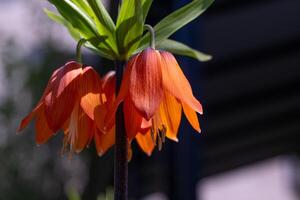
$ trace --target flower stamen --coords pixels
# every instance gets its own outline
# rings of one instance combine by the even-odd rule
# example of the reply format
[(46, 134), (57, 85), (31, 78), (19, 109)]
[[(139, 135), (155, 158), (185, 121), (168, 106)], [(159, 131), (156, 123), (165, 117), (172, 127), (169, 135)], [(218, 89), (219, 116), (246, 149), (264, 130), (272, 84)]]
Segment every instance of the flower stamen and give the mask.
[(152, 126), (150, 130), (151, 136), (151, 138), (155, 146), (158, 145), (158, 150), (161, 151), (162, 149), (163, 143), (165, 143), (167, 129), (165, 125), (163, 124), (162, 123), (159, 116), (156, 116), (155, 119), (152, 119)]

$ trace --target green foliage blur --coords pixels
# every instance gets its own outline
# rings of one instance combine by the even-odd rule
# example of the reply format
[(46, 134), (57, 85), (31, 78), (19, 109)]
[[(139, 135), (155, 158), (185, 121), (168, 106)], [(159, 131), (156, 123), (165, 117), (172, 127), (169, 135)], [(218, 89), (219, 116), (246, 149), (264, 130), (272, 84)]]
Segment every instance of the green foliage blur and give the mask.
[[(98, 195), (97, 200), (113, 200), (114, 196), (113, 197), (114, 193), (114, 190), (112, 188), (108, 188), (105, 192)], [(68, 199), (69, 200), (82, 200), (81, 196), (80, 195), (77, 190), (73, 188), (69, 188), (66, 193), (67, 193)]]

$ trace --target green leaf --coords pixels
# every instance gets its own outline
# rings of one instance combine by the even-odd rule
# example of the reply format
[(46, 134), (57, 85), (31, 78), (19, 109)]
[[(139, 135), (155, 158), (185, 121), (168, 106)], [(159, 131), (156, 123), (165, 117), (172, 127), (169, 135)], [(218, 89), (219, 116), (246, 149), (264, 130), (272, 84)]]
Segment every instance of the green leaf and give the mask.
[(81, 34), (86, 39), (95, 37), (99, 35), (97, 31), (97, 27), (96, 26), (86, 13), (85, 13), (75, 4), (69, 0), (50, 0), (51, 3), (54, 4), (61, 15), (72, 24), (72, 26), (78, 30)]
[(153, 1), (154, 0), (144, 0), (142, 1), (143, 13), (143, 22), (147, 21), (146, 20), (146, 18), (147, 16)]
[(76, 4), (78, 8), (79, 8), (91, 17), (94, 16), (93, 10), (92, 9), (89, 5), (86, 0), (70, 0), (75, 4)]
[[(106, 10), (101, 1), (102, 0), (70, 0), (74, 3), (84, 12), (92, 19), (97, 28), (99, 35), (108, 37), (104, 43), (100, 44), (101, 47), (111, 49), (114, 55), (118, 53), (115, 36), (115, 26), (109, 15)], [(104, 17), (107, 17), (103, 19), (103, 11), (104, 13)], [(110, 22), (109, 24), (107, 23)]]
[(138, 44), (143, 32), (143, 11), (142, 4), (141, 0), (123, 0), (117, 21), (117, 31), (116, 29), (118, 45), (120, 53), (120, 54), (124, 54), (122, 56), (128, 57), (128, 56), (132, 50), (133, 49), (137, 48)]
[(87, 0), (90, 6), (93, 10), (96, 15), (101, 23), (102, 24), (103, 24), (105, 29), (111, 33), (109, 34), (113, 34), (115, 31), (116, 27), (114, 23), (106, 9), (101, 0)]
[(103, 35), (108, 36), (108, 41), (109, 43), (112, 47), (115, 52), (118, 53), (117, 45), (116, 43), (116, 39), (115, 35), (116, 27), (114, 23), (106, 9), (103, 4), (101, 0), (87, 0), (89, 4), (96, 16), (99, 22), (100, 23), (96, 26), (99, 26), (99, 32)]
[(160, 42), (157, 46), (157, 48), (166, 50), (172, 53), (179, 55), (191, 57), (198, 60), (203, 62), (208, 61), (212, 59), (212, 56), (198, 51), (182, 43), (178, 42), (174, 40), (167, 39), (165, 40)]
[[(85, 44), (83, 45), (85, 46), (94, 52), (103, 57), (108, 59), (113, 60), (114, 58), (110, 53), (107, 49), (99, 47), (102, 42), (106, 40), (106, 36), (101, 36), (96, 38), (91, 38), (86, 41), (89, 41)], [(61, 16), (53, 12), (46, 9), (44, 9), (45, 13), (47, 14), (49, 18), (58, 23), (65, 26), (69, 31), (72, 37), (77, 41), (79, 41), (81, 37), (80, 38), (80, 33), (75, 29), (72, 26), (68, 21)]]
[[(175, 11), (163, 19), (154, 27), (156, 36), (156, 42), (159, 43), (159, 42), (168, 38), (179, 29), (181, 28), (196, 18), (200, 15), (212, 4), (214, 0), (193, 0), (193, 1), (189, 3), (183, 7)], [(140, 48), (138, 49), (143, 49), (148, 45), (150, 38), (150, 36), (148, 32), (143, 38), (140, 44)]]
[(107, 49), (104, 49), (98, 46), (98, 47), (91, 42), (88, 42), (83, 45), (95, 53), (105, 58), (110, 60), (114, 60), (115, 59), (114, 56), (111, 55), (110, 51), (107, 51)]
[[(86, 2), (84, 3), (77, 0), (50, 0), (51, 3), (55, 5), (60, 14), (77, 30), (84, 39), (88, 40), (92, 38), (99, 38), (100, 41), (102, 36), (98, 31), (98, 28), (94, 22), (91, 17), (94, 19), (93, 15), (93, 11)], [(111, 46), (106, 40), (100, 44), (96, 43), (96, 44), (91, 42), (89, 48), (93, 50), (98, 49), (97, 53), (105, 55), (111, 59), (113, 59), (116, 55)]]
[(70, 34), (73, 38), (74, 40), (78, 41), (80, 38), (80, 33), (75, 29), (73, 27), (69, 22), (60, 15), (57, 14), (47, 9), (44, 9), (44, 11), (50, 19), (66, 27), (68, 30)]

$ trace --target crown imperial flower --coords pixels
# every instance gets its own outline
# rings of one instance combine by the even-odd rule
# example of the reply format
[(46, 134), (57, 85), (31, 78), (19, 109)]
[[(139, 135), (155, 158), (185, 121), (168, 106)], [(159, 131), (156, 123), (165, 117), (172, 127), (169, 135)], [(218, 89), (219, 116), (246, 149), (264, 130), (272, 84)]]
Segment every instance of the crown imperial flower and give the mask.
[(194, 96), (190, 85), (173, 55), (166, 51), (160, 51), (150, 48), (148, 48), (130, 59), (126, 67), (123, 78), (120, 91), (106, 118), (107, 126), (111, 127), (116, 110), (120, 103), (124, 101), (124, 106), (125, 126), (128, 139), (136, 138), (142, 148), (149, 156), (157, 143), (160, 150), (162, 144), (165, 140), (165, 137), (178, 142), (177, 135), (178, 129), (181, 119), (182, 110), (190, 123), (195, 130), (201, 132), (196, 112), (202, 114), (202, 107), (200, 103)]
[[(96, 71), (91, 67), (85, 67), (83, 68), (81, 64), (71, 61), (58, 69), (53, 73), (41, 98), (37, 105), (22, 121), (18, 129), (19, 132), (26, 127), (32, 119), (35, 119), (36, 141), (39, 144), (44, 143), (59, 130), (64, 130), (63, 150), (69, 146), (71, 151), (79, 152), (89, 144), (94, 137), (96, 142), (97, 150), (101, 153), (111, 146), (100, 142), (101, 138), (108, 138), (97, 127), (94, 121), (95, 116), (94, 111), (96, 107), (104, 107), (104, 101), (100, 78)], [(107, 143), (112, 140), (109, 137)]]

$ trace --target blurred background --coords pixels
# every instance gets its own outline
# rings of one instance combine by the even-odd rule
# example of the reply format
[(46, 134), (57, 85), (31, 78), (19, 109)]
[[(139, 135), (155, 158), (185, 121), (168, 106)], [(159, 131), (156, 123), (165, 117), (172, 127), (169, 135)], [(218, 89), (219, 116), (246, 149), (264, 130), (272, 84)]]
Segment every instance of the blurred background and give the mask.
[[(300, 103), (300, 0), (272, 0), (258, 1), (218, 0), (199, 18), (178, 32), (173, 37), (215, 57), (211, 62), (199, 63), (191, 59), (178, 57), (180, 63), (193, 88), (195, 94), (201, 101), (204, 107), (205, 114), (200, 117), (203, 132), (199, 135), (188, 125), (184, 117), (181, 124), (178, 144), (168, 141), (164, 146), (162, 152), (155, 151), (153, 156), (149, 157), (142, 153), (134, 143), (134, 156), (129, 165), (129, 192), (131, 200), (296, 200), (300, 199), (300, 163), (299, 159)], [(64, 28), (49, 20), (43, 12), (44, 7), (53, 9), (46, 0), (0, 0), (0, 200), (65, 200), (75, 192), (85, 200), (94, 200), (113, 186), (113, 149), (99, 159), (93, 146), (70, 159), (60, 154), (62, 143), (62, 133), (54, 137), (46, 144), (37, 147), (34, 140), (33, 125), (26, 129), (22, 135), (16, 136), (16, 129), (20, 121), (33, 107), (40, 97), (53, 70), (68, 60), (74, 59), (75, 43)], [(173, 10), (185, 4), (189, 0), (154, 0), (147, 22), (153, 25)], [(88, 51), (84, 51), (85, 64), (94, 66), (101, 73), (113, 67), (112, 63), (102, 59)], [(112, 12), (117, 9), (116, 3), (106, 0), (106, 5)]]

